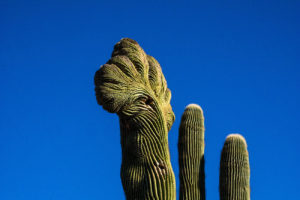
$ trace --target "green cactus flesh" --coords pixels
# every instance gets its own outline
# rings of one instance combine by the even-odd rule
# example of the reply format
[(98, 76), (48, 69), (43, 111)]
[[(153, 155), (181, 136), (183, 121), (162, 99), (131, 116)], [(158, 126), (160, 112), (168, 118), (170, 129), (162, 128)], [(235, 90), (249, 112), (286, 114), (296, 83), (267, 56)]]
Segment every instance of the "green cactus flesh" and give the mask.
[(146, 54), (136, 41), (126, 38), (116, 44), (113, 51), (111, 59), (98, 70), (95, 75), (95, 90), (98, 103), (108, 112), (115, 113), (119, 116), (121, 139), (122, 154), (121, 177), (123, 188), (127, 199), (141, 200), (156, 199), (165, 199), (172, 200), (176, 199), (175, 179), (173, 171), (171, 166), (168, 145), (168, 133), (173, 123), (175, 118), (170, 104), (171, 94), (159, 64), (154, 58)]
[(232, 134), (227, 137), (223, 147), (221, 155), (220, 168), (220, 180), (219, 184), (220, 200), (250, 200), (250, 175), (249, 160), (246, 141), (241, 135), (237, 134)]
[(189, 104), (186, 108), (182, 116), (179, 131), (178, 149), (179, 155), (180, 179), (180, 200), (205, 200), (205, 185), (204, 162), (204, 121), (203, 112), (200, 106), (193, 104)]
[[(146, 54), (136, 41), (126, 38), (116, 44), (110, 60), (97, 71), (94, 78), (97, 101), (106, 111), (119, 115), (122, 153), (121, 178), (126, 199), (133, 200), (148, 200), (152, 199), (167, 200), (176, 200), (175, 177), (171, 166), (168, 145), (168, 133), (174, 121), (175, 117), (170, 104), (171, 94), (159, 64), (154, 58)], [(190, 104), (185, 110), (181, 120), (178, 143), (180, 175), (180, 200), (205, 200), (204, 148), (204, 120), (202, 108), (195, 104)], [(250, 200), (250, 176), (249, 161), (246, 141), (241, 135), (232, 134), (227, 137), (221, 154), (220, 171), (220, 183), (219, 187), (221, 200)]]

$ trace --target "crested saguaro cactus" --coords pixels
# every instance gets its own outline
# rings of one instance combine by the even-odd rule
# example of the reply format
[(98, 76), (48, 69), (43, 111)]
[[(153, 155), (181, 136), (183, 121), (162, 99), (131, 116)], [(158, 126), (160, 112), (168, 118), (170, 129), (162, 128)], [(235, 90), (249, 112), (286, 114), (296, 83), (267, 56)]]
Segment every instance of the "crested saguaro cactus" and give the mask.
[(162, 73), (160, 65), (153, 57), (146, 55), (142, 48), (133, 40), (126, 38), (117, 43), (114, 48), (111, 59), (97, 71), (95, 76), (96, 94), (98, 102), (105, 109), (109, 112), (118, 114), (120, 124), (122, 153), (121, 176), (123, 186), (127, 199), (138, 199), (142, 200), (151, 199), (175, 199), (175, 177), (171, 166), (168, 145), (168, 132), (174, 121), (175, 117), (170, 105), (171, 93), (167, 86), (166, 81)]
[[(126, 38), (116, 44), (110, 60), (95, 73), (95, 90), (98, 103), (106, 110), (111, 113), (116, 113), (119, 117), (122, 153), (121, 178), (124, 191), (128, 200), (176, 200), (175, 178), (170, 161), (168, 145), (168, 133), (174, 121), (175, 117), (170, 104), (171, 94), (159, 64), (154, 58), (146, 54), (136, 41)], [(180, 173), (180, 200), (205, 200), (204, 147), (204, 120), (202, 108), (195, 104), (191, 104), (186, 107), (181, 119), (178, 144)], [(232, 134), (227, 137), (221, 154), (220, 171), (220, 200), (250, 200), (250, 176), (249, 161), (246, 141), (241, 135)]]

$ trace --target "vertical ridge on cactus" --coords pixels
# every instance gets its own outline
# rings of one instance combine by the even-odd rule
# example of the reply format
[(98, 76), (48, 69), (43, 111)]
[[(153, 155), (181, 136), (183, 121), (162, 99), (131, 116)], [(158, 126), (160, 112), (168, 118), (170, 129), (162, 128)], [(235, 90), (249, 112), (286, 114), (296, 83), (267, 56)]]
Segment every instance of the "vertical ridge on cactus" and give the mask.
[(127, 199), (142, 200), (159, 199), (172, 200), (176, 199), (175, 179), (170, 160), (168, 145), (168, 133), (174, 121), (175, 117), (170, 104), (171, 94), (159, 64), (154, 58), (146, 54), (136, 41), (126, 38), (115, 44), (111, 59), (98, 70), (95, 75), (95, 88), (97, 100), (100, 105), (109, 112), (118, 114), (120, 125), (122, 154), (121, 177), (124, 191)]
[(230, 134), (226, 139), (222, 151), (221, 155), (220, 168), (220, 178), (219, 182), (220, 198), (222, 200), (250, 200), (250, 177), (249, 158), (248, 154), (246, 141), (242, 135), (236, 134)]
[(204, 162), (204, 121), (203, 112), (200, 106), (193, 104), (189, 104), (186, 108), (182, 116), (179, 130), (178, 149), (179, 154), (180, 182), (180, 200), (205, 200), (205, 185)]

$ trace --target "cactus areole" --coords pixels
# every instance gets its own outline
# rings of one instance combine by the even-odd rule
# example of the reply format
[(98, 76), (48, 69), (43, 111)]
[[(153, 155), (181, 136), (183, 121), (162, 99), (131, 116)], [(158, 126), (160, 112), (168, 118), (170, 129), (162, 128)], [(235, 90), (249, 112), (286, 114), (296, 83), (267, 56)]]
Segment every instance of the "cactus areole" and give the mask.
[(95, 90), (98, 103), (107, 111), (118, 115), (120, 124), (122, 154), (121, 177), (123, 188), (127, 199), (136, 199), (140, 200), (153, 199), (165, 199), (172, 200), (176, 199), (175, 181), (175, 177), (171, 166), (168, 145), (168, 133), (174, 121), (175, 117), (170, 104), (171, 94), (159, 64), (154, 58), (146, 54), (136, 41), (126, 38), (116, 44), (113, 51), (111, 59), (98, 70), (95, 75)]

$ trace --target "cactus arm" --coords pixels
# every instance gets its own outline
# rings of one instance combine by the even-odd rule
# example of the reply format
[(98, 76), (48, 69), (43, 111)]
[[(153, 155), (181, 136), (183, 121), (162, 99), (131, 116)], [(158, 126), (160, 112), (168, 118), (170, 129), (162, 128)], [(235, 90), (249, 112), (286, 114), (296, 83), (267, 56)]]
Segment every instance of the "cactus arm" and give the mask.
[(203, 112), (200, 106), (193, 104), (189, 104), (186, 108), (182, 116), (179, 131), (178, 149), (179, 153), (180, 180), (180, 200), (205, 200), (205, 184), (204, 161), (204, 121)]
[(155, 199), (176, 200), (175, 177), (171, 166), (168, 145), (168, 133), (174, 121), (174, 115), (170, 103), (171, 93), (167, 86), (165, 79), (160, 66), (154, 58), (146, 54), (136, 41), (126, 38), (116, 44), (110, 60), (97, 71), (95, 75), (95, 90), (98, 103), (106, 110), (112, 113), (116, 113), (119, 117), (122, 153), (121, 178), (124, 191), (127, 199), (132, 200), (146, 200)]
[(220, 180), (219, 184), (220, 198), (222, 200), (250, 200), (250, 177), (249, 158), (247, 149), (247, 145), (244, 137), (238, 134), (230, 134), (226, 139), (222, 151), (221, 155), (220, 170)]

